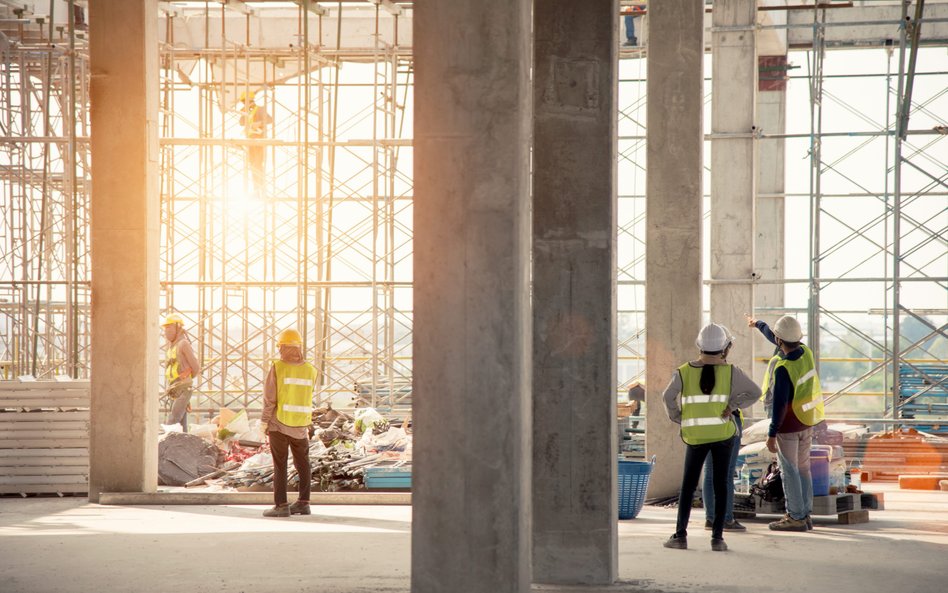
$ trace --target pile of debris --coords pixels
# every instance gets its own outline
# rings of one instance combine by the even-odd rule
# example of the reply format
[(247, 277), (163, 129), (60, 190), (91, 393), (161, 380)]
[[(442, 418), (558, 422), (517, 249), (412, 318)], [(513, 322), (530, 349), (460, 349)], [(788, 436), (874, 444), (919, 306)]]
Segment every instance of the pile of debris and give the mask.
[[(272, 457), (259, 420), (249, 420), (246, 411), (223, 410), (209, 425), (196, 425), (190, 435), (172, 431), (162, 435), (159, 450), (159, 476), (161, 484), (188, 487), (206, 484), (219, 489), (245, 491), (271, 491), (274, 471)], [(365, 488), (364, 474), (365, 468), (393, 464), (410, 468), (412, 447), (412, 439), (408, 421), (396, 427), (373, 408), (360, 408), (351, 416), (328, 407), (314, 410), (309, 452), (312, 473), (310, 477), (314, 491), (328, 492), (361, 490)], [(291, 490), (298, 486), (299, 478), (291, 460), (288, 464), (288, 485)]]

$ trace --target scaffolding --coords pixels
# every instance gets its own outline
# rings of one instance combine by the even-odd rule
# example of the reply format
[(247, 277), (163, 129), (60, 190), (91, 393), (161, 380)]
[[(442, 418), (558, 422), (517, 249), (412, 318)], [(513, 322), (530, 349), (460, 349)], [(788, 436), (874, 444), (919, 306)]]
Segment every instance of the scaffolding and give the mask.
[[(789, 122), (786, 133), (763, 132), (757, 137), (786, 142), (787, 189), (777, 197), (758, 194), (758, 198), (785, 197), (785, 216), (797, 240), (810, 236), (807, 257), (781, 278), (756, 281), (780, 286), (785, 296), (785, 305), (761, 311), (768, 316), (792, 313), (808, 320), (808, 344), (819, 354), (830, 413), (840, 417), (873, 417), (896, 422), (911, 403), (944, 418), (944, 404), (917, 404), (927, 395), (946, 392), (945, 379), (930, 370), (948, 366), (948, 191), (948, 64), (943, 58), (948, 39), (919, 35), (927, 27), (946, 22), (945, 16), (931, 18), (922, 1), (901, 3), (902, 18), (827, 19), (834, 7), (801, 8), (787, 23), (758, 26), (759, 30), (793, 32), (794, 40), (789, 57), (803, 73), (777, 72), (788, 81), (787, 109), (799, 111), (807, 104), (807, 118)], [(624, 50), (620, 66), (619, 327), (620, 393), (644, 376), (644, 250), (645, 92), (644, 65), (647, 49)], [(839, 39), (839, 30), (878, 30), (885, 36), (865, 45)], [(922, 379), (921, 391), (900, 399), (899, 378), (909, 370)], [(860, 54), (860, 72), (846, 71), (846, 49)], [(900, 329), (907, 322), (914, 326), (910, 338)], [(710, 101), (710, 78), (705, 80), (706, 104)]]
[[(307, 357), (320, 367), (319, 403), (346, 407), (358, 403), (406, 414), (411, 402), (412, 70), (410, 5), (387, 2), (299, 2), (289, 9), (286, 2), (160, 2), (161, 308), (182, 314), (204, 366), (193, 405), (198, 414), (214, 414), (219, 407), (258, 407), (277, 332), (293, 325), (303, 332)], [(893, 40), (858, 50), (879, 57), (871, 72), (838, 72), (834, 60), (846, 46), (830, 7), (795, 10), (807, 18), (759, 27), (761, 31), (783, 29), (807, 46), (789, 53), (801, 72), (787, 71), (788, 97), (808, 106), (809, 119), (782, 134), (763, 133), (760, 138), (786, 141), (787, 163), (807, 163), (803, 176), (787, 172), (786, 217), (806, 221), (814, 239), (804, 265), (771, 282), (784, 289), (786, 304), (766, 314), (795, 313), (808, 318), (810, 345), (821, 351), (822, 373), (861, 364), (860, 371), (830, 382), (831, 396), (862, 394), (882, 402), (878, 416), (900, 417), (900, 370), (948, 363), (942, 341), (948, 332), (947, 143), (948, 67), (925, 67), (948, 41), (925, 42), (926, 8), (921, 1), (905, 4), (903, 18), (844, 23), (850, 29), (885, 27)], [(14, 13), (0, 1), (0, 85), (0, 217), (0, 360), (3, 377), (89, 376), (89, 205), (88, 54), (82, 26), (71, 9), (67, 21)], [(618, 257), (620, 394), (644, 374), (645, 46), (620, 51)], [(241, 95), (247, 93), (273, 119), (261, 137), (249, 137), (241, 120)], [(841, 290), (874, 295), (868, 305), (840, 306)], [(247, 156), (263, 153), (263, 184), (257, 182)], [(856, 81), (864, 98), (875, 89), (879, 98), (868, 108), (851, 96)], [(867, 153), (877, 168), (868, 173), (860, 164)], [(926, 394), (939, 387), (938, 377), (930, 377)], [(647, 44), (647, 21), (637, 25)]]

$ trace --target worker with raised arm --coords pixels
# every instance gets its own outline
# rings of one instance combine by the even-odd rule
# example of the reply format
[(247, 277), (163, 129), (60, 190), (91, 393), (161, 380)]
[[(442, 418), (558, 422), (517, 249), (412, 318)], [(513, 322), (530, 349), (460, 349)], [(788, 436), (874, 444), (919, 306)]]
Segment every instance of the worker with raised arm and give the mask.
[(781, 531), (806, 531), (812, 528), (813, 489), (810, 467), (810, 448), (815, 426), (824, 420), (824, 407), (820, 381), (815, 366), (814, 354), (802, 341), (802, 329), (797, 319), (786, 315), (778, 319), (772, 331), (766, 323), (745, 314), (748, 326), (755, 327), (771, 342), (778, 346), (779, 350), (769, 361), (762, 388), (772, 417), (765, 446), (778, 457), (787, 509), (787, 516), (769, 524), (769, 529)]
[[(317, 369), (303, 359), (301, 334), (293, 329), (287, 329), (279, 334), (277, 342), (280, 358), (273, 362), (264, 383), (264, 403), (261, 421), (269, 439), (274, 469), (273, 485), (274, 491), (274, 507), (262, 513), (267, 517), (288, 517), (293, 514), (309, 515), (312, 473), (309, 457), (309, 428), (312, 423), (313, 397), (317, 376)], [(299, 477), (299, 497), (291, 506), (287, 504), (288, 452), (292, 453), (294, 465)]]
[(183, 431), (188, 432), (188, 415), (195, 377), (200, 373), (200, 367), (187, 334), (183, 327), (184, 322), (181, 315), (173, 313), (168, 315), (162, 324), (163, 333), (167, 344), (165, 354), (166, 395), (170, 398), (171, 402), (170, 412), (167, 418), (167, 424), (181, 424)]

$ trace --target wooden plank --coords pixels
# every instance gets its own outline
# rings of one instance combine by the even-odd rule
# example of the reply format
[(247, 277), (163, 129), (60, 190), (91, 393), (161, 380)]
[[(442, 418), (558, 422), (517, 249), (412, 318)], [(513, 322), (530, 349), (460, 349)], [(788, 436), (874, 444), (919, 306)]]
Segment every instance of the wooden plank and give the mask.
[(57, 484), (74, 484), (87, 482), (87, 478), (84, 479), (74, 475), (51, 475), (47, 476), (41, 475), (19, 475), (15, 476), (0, 476), (0, 485), (42, 484), (52, 485)]
[(4, 440), (0, 439), (0, 449), (45, 449), (68, 448), (87, 448), (89, 443), (89, 438), (82, 439), (46, 439), (36, 440), (32, 439), (10, 440)]
[(45, 421), (35, 422), (27, 422), (9, 423), (0, 427), (1, 434), (15, 434), (20, 432), (39, 431), (49, 433), (63, 431), (83, 431), (88, 432), (89, 425), (88, 421), (79, 420), (72, 422), (67, 421), (57, 422), (49, 422)]
[(58, 390), (81, 389), (89, 390), (91, 386), (90, 380), (74, 380), (72, 381), (0, 381), (0, 393), (10, 391), (50, 390)]
[(73, 410), (71, 411), (42, 411), (20, 412), (0, 412), (0, 427), (11, 423), (26, 422), (45, 421), (49, 422), (72, 421), (88, 421), (92, 418), (89, 410)]
[(12, 471), (13, 468), (34, 467), (88, 467), (89, 463), (89, 456), (81, 457), (44, 457), (0, 458), (0, 473)]
[(43, 466), (35, 466), (11, 467), (3, 468), (2, 473), (9, 476), (63, 476), (67, 475), (78, 476), (82, 476), (87, 480), (89, 471), (88, 463), (81, 465)]
[(40, 430), (28, 429), (12, 431), (8, 431), (0, 435), (0, 447), (4, 447), (7, 442), (33, 439), (37, 439), (41, 440), (45, 438), (56, 439), (89, 439), (89, 433), (88, 428), (80, 430)]
[(21, 493), (26, 494), (53, 493), (84, 494), (88, 492), (88, 482), (78, 482), (73, 484), (57, 484), (57, 485), (43, 484), (0, 485), (0, 493), (11, 494)]
[(88, 448), (88, 442), (81, 446), (74, 448), (45, 448), (7, 449), (0, 449), (0, 459), (11, 458), (15, 459), (22, 458), (71, 457), (83, 457), (88, 458), (89, 453)]

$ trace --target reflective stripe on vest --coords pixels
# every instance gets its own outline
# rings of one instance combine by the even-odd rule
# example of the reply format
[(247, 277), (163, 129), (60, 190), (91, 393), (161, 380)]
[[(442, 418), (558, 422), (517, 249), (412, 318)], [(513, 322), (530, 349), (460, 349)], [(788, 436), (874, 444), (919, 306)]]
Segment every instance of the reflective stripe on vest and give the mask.
[(175, 382), (180, 377), (180, 367), (177, 360), (177, 346), (176, 344), (166, 349), (166, 359), (165, 376), (169, 386)]
[(276, 419), (284, 425), (293, 427), (308, 426), (312, 423), (312, 413), (313, 393), (316, 382), (317, 374), (315, 367), (308, 363), (294, 365), (278, 360), (274, 362), (277, 387), (277, 406)]
[(681, 424), (681, 436), (684, 442), (690, 445), (697, 445), (728, 440), (736, 434), (736, 426), (730, 417), (722, 419), (722, 414), (727, 407), (731, 387), (732, 369), (731, 365), (714, 365), (715, 378), (714, 393), (704, 395), (700, 388), (701, 367), (693, 367), (687, 363), (678, 368), (682, 383), (681, 400), (682, 419)]
[(794, 388), (791, 410), (802, 424), (813, 427), (824, 419), (824, 404), (820, 381), (815, 369), (815, 363), (812, 351), (806, 345), (800, 345), (804, 352), (802, 356), (796, 360), (781, 359), (774, 367), (774, 376), (778, 367), (784, 367), (787, 371)]

